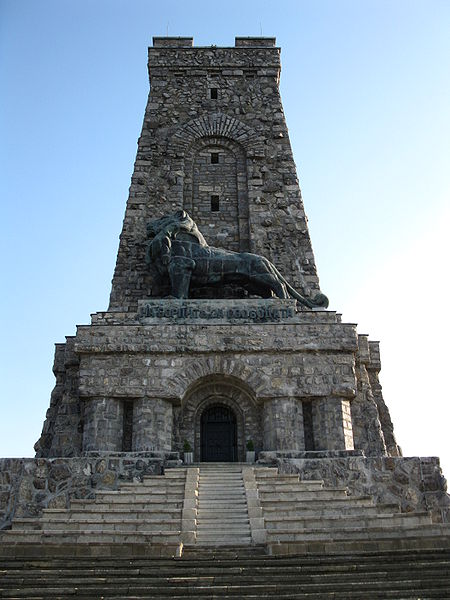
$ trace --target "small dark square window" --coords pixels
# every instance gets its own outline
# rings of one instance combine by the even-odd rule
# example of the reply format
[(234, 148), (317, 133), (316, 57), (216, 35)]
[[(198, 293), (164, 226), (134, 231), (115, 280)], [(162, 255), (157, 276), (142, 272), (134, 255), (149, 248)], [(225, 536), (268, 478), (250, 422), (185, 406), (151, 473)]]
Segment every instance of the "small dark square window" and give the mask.
[(212, 152), (210, 156), (211, 158), (211, 164), (218, 164), (219, 162), (219, 153), (213, 152)]
[(217, 195), (212, 195), (211, 198), (211, 211), (214, 212), (219, 212), (220, 209), (219, 204), (219, 196)]
[(210, 99), (218, 99), (218, 88), (210, 88)]

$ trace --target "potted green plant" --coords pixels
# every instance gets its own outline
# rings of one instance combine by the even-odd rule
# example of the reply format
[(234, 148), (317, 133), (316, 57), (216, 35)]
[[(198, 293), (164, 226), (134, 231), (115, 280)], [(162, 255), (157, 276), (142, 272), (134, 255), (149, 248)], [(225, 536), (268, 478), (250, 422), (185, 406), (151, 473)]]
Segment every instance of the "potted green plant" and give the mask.
[(253, 440), (249, 439), (246, 444), (246, 462), (249, 463), (254, 463), (255, 461), (255, 452)]
[(184, 440), (183, 448), (184, 456), (184, 463), (187, 464), (192, 464), (193, 462), (193, 455), (192, 448), (190, 444), (187, 440)]

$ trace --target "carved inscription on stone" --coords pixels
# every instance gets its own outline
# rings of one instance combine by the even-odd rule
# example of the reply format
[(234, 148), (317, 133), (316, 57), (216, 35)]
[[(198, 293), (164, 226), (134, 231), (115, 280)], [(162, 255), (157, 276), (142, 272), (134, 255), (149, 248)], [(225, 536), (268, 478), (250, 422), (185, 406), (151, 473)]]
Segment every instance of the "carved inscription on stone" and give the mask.
[(139, 320), (146, 325), (163, 321), (215, 322), (222, 322), (226, 323), (235, 322), (251, 323), (292, 321), (296, 315), (296, 301), (291, 299), (283, 300), (278, 299), (254, 300), (206, 300), (202, 299), (194, 300), (168, 299), (161, 299), (155, 300), (151, 299), (139, 302)]

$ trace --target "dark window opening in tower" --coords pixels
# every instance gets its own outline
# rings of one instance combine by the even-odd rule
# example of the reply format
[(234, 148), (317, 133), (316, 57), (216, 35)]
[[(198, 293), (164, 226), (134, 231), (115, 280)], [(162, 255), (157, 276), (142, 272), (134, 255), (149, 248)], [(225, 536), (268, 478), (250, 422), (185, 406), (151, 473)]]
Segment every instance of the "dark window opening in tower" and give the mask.
[(211, 164), (218, 164), (219, 162), (219, 153), (215, 152), (212, 152), (211, 155)]
[(214, 212), (219, 212), (220, 208), (219, 203), (219, 196), (217, 195), (212, 195), (211, 198), (211, 211)]
[(210, 99), (218, 99), (218, 88), (210, 88)]

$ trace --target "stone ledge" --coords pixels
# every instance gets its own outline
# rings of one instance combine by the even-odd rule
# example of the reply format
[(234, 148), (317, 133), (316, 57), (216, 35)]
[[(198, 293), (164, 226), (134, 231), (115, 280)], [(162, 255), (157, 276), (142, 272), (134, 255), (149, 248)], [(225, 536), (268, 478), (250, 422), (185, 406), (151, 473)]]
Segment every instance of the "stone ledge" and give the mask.
[(292, 451), (261, 451), (258, 456), (257, 464), (261, 465), (272, 464), (276, 464), (278, 459), (318, 459), (335, 458), (358, 457), (365, 457), (363, 450), (347, 450), (299, 451), (294, 450)]

